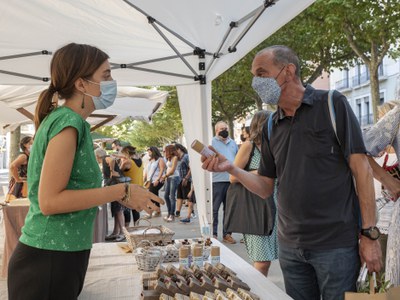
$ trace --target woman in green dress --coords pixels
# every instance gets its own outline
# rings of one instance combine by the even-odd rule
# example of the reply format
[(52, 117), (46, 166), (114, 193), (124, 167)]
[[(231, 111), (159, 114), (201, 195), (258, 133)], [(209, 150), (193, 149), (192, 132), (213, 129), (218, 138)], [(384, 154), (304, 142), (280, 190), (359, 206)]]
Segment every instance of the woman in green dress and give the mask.
[[(8, 279), (8, 287), (9, 299), (76, 299), (82, 290), (92, 244), (93, 230), (97, 207), (117, 199), (125, 206), (139, 211), (144, 210), (150, 213), (158, 209), (151, 200), (162, 203), (163, 200), (138, 185), (123, 183), (101, 188), (102, 175), (94, 155), (89, 123), (85, 120), (97, 109), (105, 109), (113, 104), (116, 96), (116, 82), (112, 79), (108, 54), (92, 46), (72, 43), (61, 48), (55, 52), (50, 66), (51, 80), (49, 87), (42, 92), (39, 98), (35, 114), (36, 133), (28, 168), (28, 197), (31, 203), (20, 240), (9, 262)], [(65, 103), (57, 108), (57, 99), (64, 99)]]

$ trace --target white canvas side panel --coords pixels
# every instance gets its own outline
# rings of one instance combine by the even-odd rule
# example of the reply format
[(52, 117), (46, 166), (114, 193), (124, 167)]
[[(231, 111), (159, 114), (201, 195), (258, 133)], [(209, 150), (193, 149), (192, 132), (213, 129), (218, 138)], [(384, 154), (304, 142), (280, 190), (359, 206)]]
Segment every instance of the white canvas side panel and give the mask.
[(195, 191), (201, 229), (210, 225), (212, 221), (212, 194), (211, 173), (204, 171), (201, 167), (200, 154), (191, 149), (190, 145), (195, 138), (208, 145), (211, 141), (212, 134), (211, 121), (211, 83), (204, 85), (197, 84), (193, 85), (178, 86), (177, 88), (179, 101), (183, 122), (185, 137), (188, 144), (188, 148), (190, 160), (190, 164)]

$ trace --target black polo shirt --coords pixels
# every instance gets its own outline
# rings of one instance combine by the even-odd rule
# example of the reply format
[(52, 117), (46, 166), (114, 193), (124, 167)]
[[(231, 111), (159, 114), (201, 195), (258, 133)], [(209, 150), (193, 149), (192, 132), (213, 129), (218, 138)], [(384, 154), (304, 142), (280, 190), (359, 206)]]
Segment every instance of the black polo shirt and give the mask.
[(349, 155), (353, 153), (366, 153), (360, 127), (352, 110), (345, 96), (336, 91), (333, 94), (333, 101), (336, 114), (337, 132), (340, 146), (335, 134), (329, 115), (329, 109), (327, 100), (328, 91), (314, 89), (307, 85), (301, 105), (297, 110), (294, 117), (285, 117), (283, 111), (279, 110), (273, 116), (273, 122), (268, 139), (268, 121), (264, 127), (262, 143), (262, 157), (259, 171), (260, 175), (278, 179), (279, 184), (278, 189), (278, 235), (280, 243), (289, 247), (309, 249), (329, 249), (353, 246), (357, 243), (358, 225), (358, 210), (355, 205), (358, 201), (352, 179), (352, 174), (348, 164)]

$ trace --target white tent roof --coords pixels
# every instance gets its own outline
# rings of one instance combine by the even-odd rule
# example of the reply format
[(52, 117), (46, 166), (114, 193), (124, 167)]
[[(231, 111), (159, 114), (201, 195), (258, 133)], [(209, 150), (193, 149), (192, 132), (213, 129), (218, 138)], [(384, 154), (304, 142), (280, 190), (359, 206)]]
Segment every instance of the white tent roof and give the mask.
[[(96, 127), (101, 124), (114, 125), (120, 123), (128, 118), (137, 120), (150, 121), (151, 117), (165, 102), (168, 96), (168, 92), (155, 90), (151, 90), (132, 87), (119, 87), (117, 98), (113, 106), (104, 110), (96, 110), (88, 120), (90, 124)], [(42, 86), (26, 86), (0, 85), (0, 133), (14, 130), (19, 125), (31, 122), (31, 119), (34, 114), (37, 101), (39, 94), (45, 88)]]
[[(41, 55), (42, 51), (50, 53), (67, 43), (72, 42), (91, 44), (97, 46), (108, 53), (115, 68), (113, 75), (120, 85), (169, 85), (192, 84), (195, 76), (200, 74), (198, 55), (192, 55), (195, 47), (205, 50), (205, 69), (211, 68), (206, 74), (209, 82), (218, 76), (266, 38), (308, 6), (314, 0), (281, 0), (265, 10), (236, 47), (237, 51), (229, 54), (229, 47), (233, 47), (246, 28), (254, 19), (258, 12), (264, 9), (264, 3), (275, 1), (247, 0), (190, 1), (186, 0), (132, 0), (128, 1), (88, 0), (51, 0), (15, 1), (1, 0), (0, 37), (0, 84), (36, 84), (42, 81), (35, 78), (48, 78), (51, 55)], [(186, 58), (186, 65), (177, 54), (160, 33), (164, 35), (177, 51)], [(139, 68), (180, 75), (174, 76), (142, 71)], [(13, 76), (6, 72), (25, 74), (33, 78)], [(220, 57), (211, 65), (214, 53)], [(147, 15), (155, 19), (155, 23), (149, 23)], [(230, 27), (231, 22), (237, 22), (237, 27)], [(35, 55), (29, 53), (40, 53)]]
[[(211, 121), (211, 81), (234, 64), (252, 49), (311, 4), (315, 0), (203, 0), (199, 1), (179, 0), (69, 0), (30, 0), (0, 0), (1, 9), (0, 26), (0, 84), (28, 85), (41, 83), (48, 85), (50, 55), (46, 55), (69, 42), (92, 44), (107, 52), (114, 67), (113, 74), (119, 85), (141, 86), (150, 85), (177, 85), (178, 95), (182, 114), (186, 140), (190, 142), (196, 138), (205, 142), (210, 142), (212, 134)], [(203, 171), (194, 151), (190, 150), (191, 163), (202, 228), (207, 229), (206, 225), (211, 222), (211, 185), (210, 174)]]

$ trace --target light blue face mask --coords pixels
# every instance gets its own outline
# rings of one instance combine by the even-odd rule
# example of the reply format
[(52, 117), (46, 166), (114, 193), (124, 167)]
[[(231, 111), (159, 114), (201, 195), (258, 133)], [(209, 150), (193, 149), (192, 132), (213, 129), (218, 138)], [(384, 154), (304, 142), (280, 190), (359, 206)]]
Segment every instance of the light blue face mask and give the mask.
[(253, 77), (252, 84), (253, 89), (256, 91), (262, 101), (267, 104), (273, 105), (277, 105), (279, 101), (281, 94), (281, 86), (278, 84), (277, 79), (286, 65), (282, 67), (282, 68), (278, 74), (275, 78), (265, 77)]
[(107, 81), (102, 81), (99, 83), (94, 82), (89, 80), (85, 80), (91, 83), (96, 84), (100, 86), (101, 95), (97, 97), (86, 93), (83, 94), (90, 96), (91, 96), (96, 110), (105, 109), (113, 105), (117, 95), (117, 83), (115, 80)]

